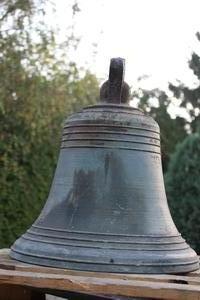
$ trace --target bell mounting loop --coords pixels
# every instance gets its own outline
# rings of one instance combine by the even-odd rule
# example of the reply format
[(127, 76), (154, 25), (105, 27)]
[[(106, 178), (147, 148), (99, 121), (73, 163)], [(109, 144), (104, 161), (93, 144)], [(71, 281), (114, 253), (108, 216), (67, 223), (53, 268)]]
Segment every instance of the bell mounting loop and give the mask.
[(125, 59), (121, 58), (112, 58), (110, 62), (109, 79), (108, 97), (108, 101), (112, 103), (121, 103), (121, 98), (123, 85), (124, 81), (125, 65)]

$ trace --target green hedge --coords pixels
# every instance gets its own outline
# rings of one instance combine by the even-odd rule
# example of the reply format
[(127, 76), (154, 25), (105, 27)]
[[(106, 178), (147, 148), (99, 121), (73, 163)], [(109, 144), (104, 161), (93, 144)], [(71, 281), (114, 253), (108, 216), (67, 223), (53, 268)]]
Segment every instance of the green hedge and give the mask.
[(171, 159), (166, 177), (166, 187), (169, 204), (173, 219), (178, 229), (189, 244), (200, 254), (200, 134), (196, 133), (188, 136), (182, 143), (177, 146), (176, 150)]

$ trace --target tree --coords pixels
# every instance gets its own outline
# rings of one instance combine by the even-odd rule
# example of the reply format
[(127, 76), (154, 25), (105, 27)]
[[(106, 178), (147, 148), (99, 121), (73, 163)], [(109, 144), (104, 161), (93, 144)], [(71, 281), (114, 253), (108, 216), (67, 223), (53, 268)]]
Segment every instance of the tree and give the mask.
[[(173, 92), (175, 97), (181, 100), (181, 106), (185, 108), (190, 116), (190, 120), (187, 122), (191, 132), (193, 132), (197, 131), (200, 127), (200, 83), (199, 85), (200, 79), (200, 57), (197, 53), (193, 52), (190, 60), (189, 61), (189, 66), (190, 68), (193, 72), (198, 82), (197, 86), (195, 88), (191, 88), (186, 86), (182, 83), (178, 85), (170, 84), (169, 85), (170, 90)], [(197, 31), (196, 36), (199, 42), (200, 40), (200, 33), (198, 32)]]
[[(54, 169), (56, 164), (62, 123), (65, 116), (80, 108), (84, 105), (96, 102), (98, 90), (98, 83), (96, 77), (87, 71), (84, 76), (81, 76), (76, 64), (68, 59), (67, 52), (72, 44), (76, 43), (75, 38), (70, 35), (65, 43), (59, 46), (60, 53), (64, 54), (57, 57), (55, 49), (59, 47), (55, 41), (55, 32), (46, 28), (43, 19), (45, 1), (23, 0), (1, 1), (0, 17), (0, 138), (0, 247), (8, 247), (31, 224), (38, 214), (46, 198)], [(38, 22), (34, 25), (36, 16)]]
[[(154, 117), (160, 126), (161, 130), (161, 136), (162, 150), (164, 171), (167, 171), (168, 164), (170, 156), (173, 152), (177, 143), (182, 141), (189, 133), (193, 133), (200, 130), (200, 61), (200, 57), (197, 53), (193, 52), (190, 60), (189, 61), (189, 67), (193, 72), (197, 80), (197, 84), (195, 88), (191, 88), (180, 82), (177, 85), (169, 82), (169, 90), (173, 93), (175, 98), (180, 100), (181, 102), (180, 106), (184, 108), (187, 112), (190, 118), (182, 118), (178, 116), (173, 120), (168, 112), (168, 109), (171, 103), (171, 98), (163, 91), (157, 89), (151, 90), (147, 90), (141, 89), (134, 94), (140, 99), (139, 106), (148, 113)], [(152, 98), (158, 100), (158, 104), (156, 107), (152, 102)], [(196, 34), (198, 41), (200, 41), (200, 34), (198, 31)]]
[(194, 249), (200, 254), (200, 242), (199, 238), (200, 226), (200, 186), (199, 182), (200, 174), (200, 134), (196, 133), (190, 135), (181, 143), (177, 146), (176, 150), (171, 159), (166, 177), (166, 187), (168, 199), (173, 219), (179, 230), (183, 236)]

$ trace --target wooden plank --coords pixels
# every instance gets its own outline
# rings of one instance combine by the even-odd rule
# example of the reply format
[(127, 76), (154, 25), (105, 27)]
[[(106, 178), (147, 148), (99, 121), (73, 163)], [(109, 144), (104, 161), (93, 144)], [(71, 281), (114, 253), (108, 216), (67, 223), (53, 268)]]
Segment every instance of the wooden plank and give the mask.
[(8, 270), (0, 270), (0, 284), (21, 285), (29, 287), (55, 289), (55, 290), (72, 291), (82, 293), (105, 295), (123, 296), (130, 297), (147, 297), (157, 299), (170, 299), (175, 300), (179, 299), (186, 300), (200, 300), (200, 286), (170, 283), (141, 281), (137, 280), (126, 280), (114, 278), (103, 278), (80, 276), (53, 274), (43, 273), (27, 272)]
[(9, 285), (0, 285), (0, 300), (45, 300), (45, 294), (39, 291), (31, 290), (29, 288), (21, 286)]
[(9, 249), (0, 250), (0, 286), (6, 283), (12, 285), (16, 285), (17, 284), (29, 287), (41, 288), (45, 290), (52, 290), (52, 292), (56, 290), (64, 291), (68, 292), (85, 293), (89, 295), (102, 295), (103, 291), (104, 296), (117, 298), (122, 297), (139, 297), (159, 299), (167, 299), (200, 300), (200, 274), (199, 270), (185, 275), (163, 275), (131, 274), (102, 273), (77, 271), (45, 267), (28, 264), (14, 260), (9, 257)]
[(10, 250), (9, 248), (2, 248), (4, 249), (0, 249), (0, 256), (3, 256), (4, 254), (8, 255)]
[(200, 268), (199, 270), (186, 274), (190, 277), (196, 278), (194, 277), (199, 278), (200, 278)]
[(199, 270), (196, 272), (189, 273), (186, 275), (181, 275), (149, 274), (129, 274), (107, 273), (101, 273), (93, 272), (77, 271), (65, 269), (60, 269), (40, 266), (28, 264), (14, 260), (9, 257), (9, 248), (4, 251), (0, 252), (0, 268), (3, 269), (21, 271), (26, 271), (44, 273), (58, 274), (78, 276), (94, 277), (99, 278), (104, 278), (130, 280), (136, 280), (158, 282), (164, 282), (182, 284), (200, 285), (200, 281)]

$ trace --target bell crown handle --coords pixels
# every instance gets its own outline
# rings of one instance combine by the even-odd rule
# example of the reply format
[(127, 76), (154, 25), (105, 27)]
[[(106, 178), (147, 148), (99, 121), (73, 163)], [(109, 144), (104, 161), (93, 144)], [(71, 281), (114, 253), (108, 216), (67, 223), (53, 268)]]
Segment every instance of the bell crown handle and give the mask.
[(129, 86), (125, 81), (124, 83), (125, 65), (125, 59), (121, 58), (112, 58), (110, 61), (109, 79), (103, 83), (103, 84), (100, 89), (100, 101), (104, 102), (105, 103), (120, 104), (124, 104), (128, 103), (130, 96), (130, 90)]
[(125, 59), (121, 58), (112, 58), (110, 61), (109, 79), (108, 84), (108, 98), (109, 102), (114, 103), (121, 103), (122, 90), (124, 81), (125, 65)]

